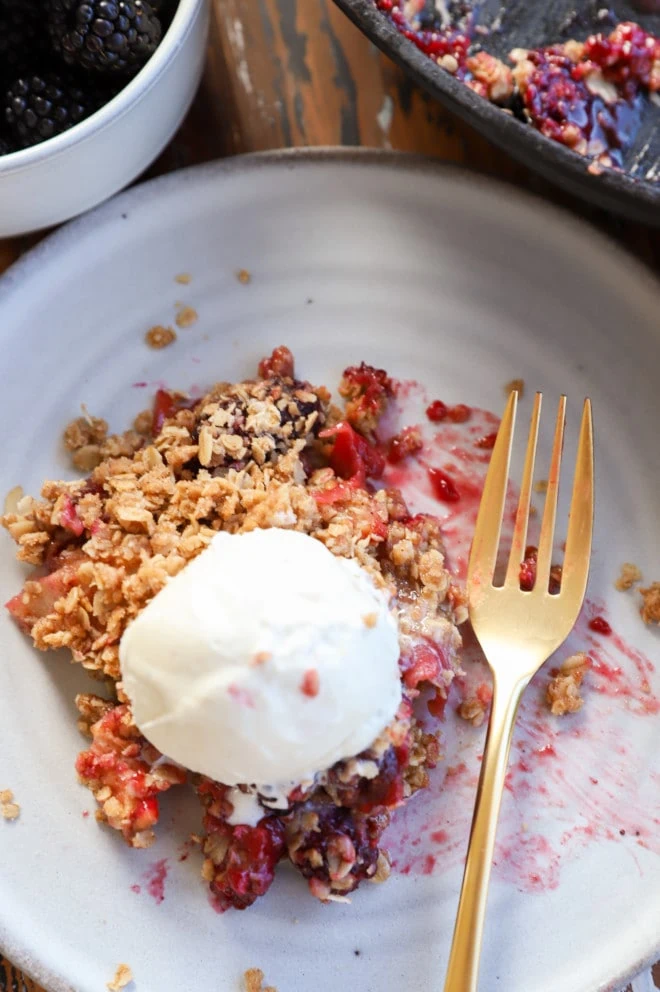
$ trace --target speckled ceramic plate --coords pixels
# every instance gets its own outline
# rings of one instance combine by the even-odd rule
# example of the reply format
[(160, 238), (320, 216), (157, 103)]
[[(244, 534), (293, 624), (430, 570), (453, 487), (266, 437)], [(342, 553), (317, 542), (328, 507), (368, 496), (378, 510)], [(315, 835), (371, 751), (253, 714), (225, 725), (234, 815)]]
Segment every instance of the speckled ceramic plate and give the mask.
[[(649, 580), (660, 579), (660, 449), (657, 442), (660, 295), (649, 277), (591, 230), (507, 188), (401, 156), (323, 152), (238, 159), (173, 175), (128, 192), (48, 240), (0, 280), (0, 331), (2, 347), (3, 487), (37, 491), (43, 478), (70, 474), (58, 442), (62, 427), (84, 404), (122, 430), (158, 383), (185, 388), (250, 374), (262, 353), (285, 341), (294, 350), (301, 374), (334, 387), (343, 365), (366, 359), (411, 382), (401, 391), (399, 417), (422, 421), (425, 396), (500, 411), (506, 381), (522, 376), (528, 392), (541, 387), (552, 402), (565, 390), (571, 410), (568, 447), (574, 446), (577, 415), (585, 393), (593, 398), (597, 441), (597, 530), (587, 612), (567, 649), (589, 648), (595, 660), (582, 713), (558, 722), (541, 705), (547, 670), (531, 685), (514, 746), (487, 921), (481, 988), (485, 992), (587, 992), (615, 988), (660, 950), (660, 676), (653, 669), (660, 641), (639, 619), (636, 593), (617, 593), (612, 586), (622, 561), (635, 561)], [(443, 728), (445, 757), (428, 792), (396, 819), (388, 834), (396, 869), (388, 884), (360, 889), (350, 906), (321, 906), (308, 896), (302, 881), (284, 867), (267, 897), (245, 913), (216, 914), (208, 903), (196, 852), (180, 861), (182, 846), (198, 815), (182, 794), (165, 798), (159, 841), (150, 851), (131, 851), (91, 816), (92, 797), (76, 783), (73, 762), (80, 745), (71, 699), (86, 679), (63, 658), (37, 654), (6, 616), (0, 619), (0, 787), (12, 787), (23, 811), (15, 823), (0, 822), (0, 947), (51, 991), (99, 992), (122, 960), (132, 967), (138, 992), (236, 991), (244, 969), (257, 965), (281, 992), (332, 992), (339, 982), (360, 992), (441, 988), (456, 904), (483, 732), (447, 715)], [(161, 353), (145, 348), (144, 333), (152, 324), (172, 322), (176, 300), (195, 307), (200, 319)], [(18, 589), (23, 574), (3, 537), (0, 591), (5, 600)], [(605, 614), (616, 633), (600, 640), (586, 626), (592, 613)], [(412, 476), (406, 480), (414, 504), (424, 509), (430, 497)], [(548, 411), (542, 443), (549, 444), (553, 416)], [(470, 524), (453, 518), (449, 530), (455, 535)], [(173, 281), (180, 271), (193, 274), (189, 286)], [(235, 278), (242, 267), (253, 275), (248, 285)]]

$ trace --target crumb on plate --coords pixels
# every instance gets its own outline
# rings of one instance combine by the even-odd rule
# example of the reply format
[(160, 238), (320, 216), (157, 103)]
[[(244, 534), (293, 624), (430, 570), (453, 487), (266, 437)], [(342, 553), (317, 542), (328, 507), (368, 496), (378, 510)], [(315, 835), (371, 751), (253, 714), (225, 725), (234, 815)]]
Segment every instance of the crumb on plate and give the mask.
[(559, 669), (555, 671), (546, 689), (546, 700), (553, 715), (559, 716), (579, 711), (582, 707), (584, 701), (580, 694), (580, 688), (586, 672), (590, 665), (589, 656), (583, 652), (578, 652), (565, 659)]
[(519, 399), (523, 397), (525, 388), (525, 381), (521, 378), (514, 378), (505, 385), (504, 390), (506, 395), (509, 395), (512, 391), (517, 391), (519, 395)]
[(236, 277), (240, 283), (245, 285), (250, 283), (252, 278), (251, 274), (248, 270), (244, 269), (239, 269), (236, 273)]
[(244, 974), (243, 979), (245, 992), (277, 992), (277, 990), (271, 986), (263, 986), (264, 975), (260, 968), (249, 968)]
[(615, 588), (620, 591), (629, 590), (636, 583), (642, 579), (642, 574), (640, 569), (634, 563), (624, 562), (621, 567), (619, 576), (615, 582)]
[(534, 490), (538, 493), (543, 494), (547, 492), (548, 486), (548, 480), (542, 479), (534, 483)]
[(160, 349), (166, 347), (171, 344), (176, 340), (176, 332), (170, 327), (159, 325), (155, 325), (146, 332), (145, 337), (145, 341), (148, 346), (154, 349)]
[(84, 407), (84, 416), (76, 418), (65, 427), (63, 434), (63, 441), (66, 448), (71, 451), (76, 451), (91, 444), (100, 445), (105, 441), (108, 433), (108, 423), (104, 419), (91, 416)]
[(120, 992), (133, 981), (133, 976), (131, 968), (126, 963), (120, 963), (117, 967), (115, 974), (111, 982), (107, 982), (106, 986), (109, 992)]
[(191, 283), (192, 277), (190, 273), (185, 272), (175, 275), (175, 282), (180, 284), (187, 285)]
[(4, 513), (16, 513), (18, 509), (18, 505), (24, 494), (23, 488), (19, 485), (15, 486), (6, 494), (4, 502)]
[(660, 624), (660, 582), (653, 582), (649, 587), (639, 590), (643, 601), (640, 610), (640, 614), (645, 624)]
[(193, 307), (181, 304), (174, 320), (179, 328), (186, 328), (193, 325), (198, 319), (198, 313)]
[(13, 820), (17, 819), (20, 813), (20, 806), (14, 800), (13, 792), (9, 789), (0, 790), (0, 814), (4, 820)]
[(478, 727), (482, 725), (485, 719), (486, 713), (486, 707), (484, 703), (476, 697), (469, 697), (461, 702), (458, 708), (458, 714), (460, 718), (467, 722), (471, 723), (473, 727)]

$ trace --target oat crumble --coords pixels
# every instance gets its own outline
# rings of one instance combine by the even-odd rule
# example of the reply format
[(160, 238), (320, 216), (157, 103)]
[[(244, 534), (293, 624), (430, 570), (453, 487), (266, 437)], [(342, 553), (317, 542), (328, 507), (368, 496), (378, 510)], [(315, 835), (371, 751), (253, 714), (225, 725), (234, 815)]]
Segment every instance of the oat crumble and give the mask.
[(174, 342), (177, 336), (173, 328), (160, 325), (155, 325), (146, 332), (145, 337), (146, 344), (153, 349), (159, 350), (168, 346)]
[(639, 568), (634, 563), (624, 562), (621, 567), (620, 574), (614, 584), (616, 589), (620, 591), (625, 591), (630, 589), (638, 582), (642, 580), (642, 574)]
[(181, 305), (174, 320), (179, 328), (184, 329), (193, 325), (198, 319), (198, 313), (193, 307), (185, 305)]
[(17, 507), (24, 494), (22, 486), (18, 485), (12, 488), (5, 496), (3, 514), (16, 512)]
[(133, 976), (131, 968), (126, 963), (120, 963), (117, 967), (115, 974), (111, 982), (105, 983), (109, 992), (120, 992), (133, 981)]
[(653, 582), (649, 587), (639, 590), (642, 597), (642, 604), (640, 608), (640, 614), (645, 624), (660, 624), (660, 582)]
[(8, 789), (0, 790), (0, 815), (4, 819), (10, 821), (17, 819), (20, 814), (20, 806), (14, 800), (14, 796), (12, 790)]
[(559, 716), (579, 711), (582, 707), (584, 701), (579, 692), (585, 675), (590, 665), (590, 658), (585, 652), (578, 652), (564, 660), (559, 669), (555, 671), (546, 689), (546, 700), (553, 715)]
[(245, 992), (278, 992), (273, 986), (263, 986), (264, 974), (259, 968), (251, 968), (246, 971), (243, 977), (244, 988)]
[[(311, 893), (323, 901), (343, 901), (363, 881), (382, 881), (389, 875), (389, 858), (378, 842), (394, 810), (428, 783), (428, 772), (440, 758), (437, 736), (421, 729), (411, 705), (423, 686), (442, 703), (459, 668), (461, 640), (457, 627), (467, 616), (465, 596), (445, 567), (440, 525), (432, 515), (411, 516), (399, 490), (373, 488), (368, 481), (382, 473), (384, 457), (373, 444), (375, 429), (394, 391), (387, 373), (364, 364), (346, 369), (339, 390), (346, 402), (344, 411), (333, 405), (328, 390), (295, 378), (292, 352), (281, 346), (259, 364), (259, 377), (239, 383), (218, 383), (200, 400), (159, 389), (153, 410), (143, 412), (125, 434), (110, 435), (100, 418), (80, 418), (65, 430), (73, 458), (92, 447), (93, 465), (79, 481), (45, 481), (39, 500), (25, 495), (0, 520), (18, 545), (17, 559), (38, 569), (8, 605), (11, 615), (40, 651), (67, 648), (72, 658), (109, 689), (109, 699), (90, 691), (76, 697), (80, 729), (89, 739), (76, 764), (80, 781), (92, 791), (98, 805), (97, 818), (122, 834), (128, 844), (139, 849), (153, 843), (161, 793), (190, 781), (199, 798), (203, 819), (203, 875), (220, 904), (244, 908), (269, 889), (277, 862), (286, 857), (307, 881)], [(287, 809), (273, 811), (264, 797), (257, 797), (265, 812), (257, 827), (228, 823), (233, 809), (229, 788), (167, 762), (137, 729), (121, 684), (118, 651), (123, 629), (174, 575), (206, 548), (218, 530), (237, 533), (270, 526), (292, 528), (319, 540), (336, 555), (355, 560), (391, 597), (398, 614), (403, 701), (395, 718), (364, 753), (336, 764), (320, 779), (291, 791)]]
[(477, 727), (481, 726), (485, 720), (486, 712), (486, 705), (476, 697), (469, 697), (461, 702), (458, 708), (458, 713), (461, 719), (472, 724), (472, 726)]

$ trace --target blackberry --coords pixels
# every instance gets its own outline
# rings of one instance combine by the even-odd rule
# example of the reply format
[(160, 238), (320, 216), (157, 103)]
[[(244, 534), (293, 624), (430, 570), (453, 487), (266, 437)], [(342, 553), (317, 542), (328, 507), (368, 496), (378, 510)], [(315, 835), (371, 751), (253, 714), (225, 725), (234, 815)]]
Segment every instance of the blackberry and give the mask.
[(35, 75), (18, 78), (10, 87), (4, 100), (4, 116), (10, 132), (19, 146), (25, 148), (43, 141), (63, 132), (88, 116), (98, 105), (98, 101), (86, 94), (72, 81), (55, 73), (50, 73), (42, 77)]
[(38, 65), (48, 49), (46, 33), (43, 29), (43, 15), (39, 0), (0, 0), (0, 79), (8, 82), (25, 71), (29, 60)]
[(133, 75), (145, 64), (159, 44), (162, 32), (161, 24), (151, 3), (146, 0), (46, 0), (48, 13), (48, 27), (54, 51), (69, 65), (97, 72)]

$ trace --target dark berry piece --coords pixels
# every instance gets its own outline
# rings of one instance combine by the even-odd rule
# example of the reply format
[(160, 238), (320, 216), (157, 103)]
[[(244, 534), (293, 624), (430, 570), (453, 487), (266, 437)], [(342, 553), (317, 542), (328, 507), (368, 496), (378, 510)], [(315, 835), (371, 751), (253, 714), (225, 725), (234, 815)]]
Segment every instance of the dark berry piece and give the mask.
[(83, 120), (96, 108), (95, 102), (72, 82), (53, 72), (43, 77), (35, 75), (18, 79), (12, 84), (5, 98), (4, 116), (11, 133), (18, 145), (24, 148), (56, 136)]
[(47, 0), (48, 26), (54, 51), (68, 64), (90, 71), (133, 75), (143, 66), (157, 48), (162, 34), (161, 24), (151, 3), (146, 0)]

